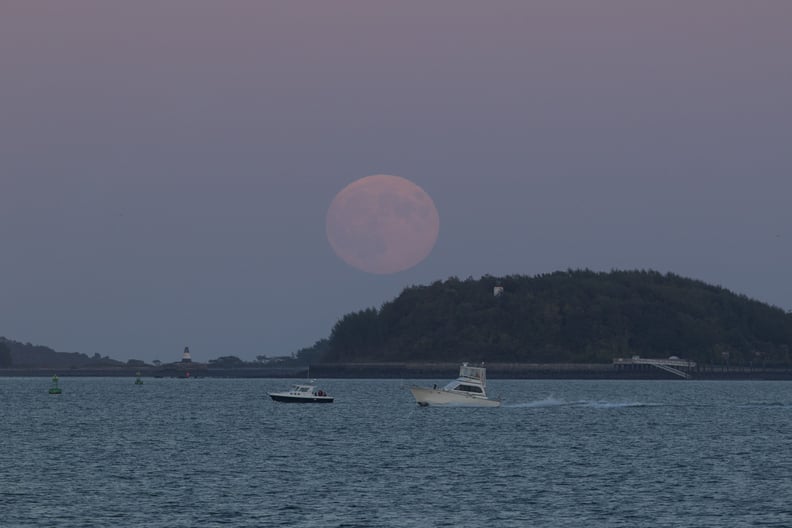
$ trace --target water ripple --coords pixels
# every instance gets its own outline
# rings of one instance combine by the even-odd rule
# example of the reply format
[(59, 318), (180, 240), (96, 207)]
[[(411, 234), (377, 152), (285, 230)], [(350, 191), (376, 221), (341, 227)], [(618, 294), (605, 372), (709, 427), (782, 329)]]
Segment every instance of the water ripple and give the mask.
[(329, 380), (324, 385), (337, 399), (330, 406), (296, 406), (273, 403), (265, 393), (288, 386), (289, 380), (147, 380), (144, 386), (133, 386), (132, 380), (62, 378), (63, 394), (57, 398), (46, 394), (48, 379), (0, 379), (4, 410), (0, 428), (0, 507), (3, 527), (63, 526), (233, 527), (286, 526), (308, 527), (433, 526), (651, 527), (792, 526), (785, 489), (792, 489), (791, 442), (792, 384), (785, 382), (695, 382), (491, 381), (507, 400), (502, 409), (418, 408), (401, 382), (394, 380)]

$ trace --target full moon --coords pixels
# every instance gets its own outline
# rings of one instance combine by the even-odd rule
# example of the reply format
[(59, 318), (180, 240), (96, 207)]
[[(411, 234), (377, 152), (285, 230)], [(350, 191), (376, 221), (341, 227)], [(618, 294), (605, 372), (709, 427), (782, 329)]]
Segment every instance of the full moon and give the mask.
[(348, 185), (335, 196), (328, 209), (326, 220), (326, 231), (328, 240), (336, 255), (351, 266), (366, 272), (376, 274), (391, 274), (411, 268), (426, 258), (434, 247), (439, 233), (439, 215), (432, 199), (421, 187), (403, 177), (388, 175), (372, 175), (357, 180)]

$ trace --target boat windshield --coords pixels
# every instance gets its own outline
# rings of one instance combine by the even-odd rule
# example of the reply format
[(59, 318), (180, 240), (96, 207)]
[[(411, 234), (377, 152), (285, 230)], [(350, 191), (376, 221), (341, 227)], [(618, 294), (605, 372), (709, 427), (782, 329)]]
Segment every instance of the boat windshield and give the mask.
[(462, 383), (460, 383), (456, 380), (451, 382), (444, 387), (444, 390), (452, 390), (462, 392), (474, 393), (479, 394), (483, 394), (483, 390), (480, 386)]

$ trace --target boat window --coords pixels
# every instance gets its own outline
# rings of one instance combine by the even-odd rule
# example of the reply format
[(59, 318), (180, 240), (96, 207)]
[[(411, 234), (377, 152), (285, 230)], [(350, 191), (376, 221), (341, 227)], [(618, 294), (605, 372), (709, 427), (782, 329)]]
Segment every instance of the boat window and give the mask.
[(462, 384), (460, 384), (457, 388), (457, 390), (466, 392), (477, 393), (482, 393), (481, 387)]

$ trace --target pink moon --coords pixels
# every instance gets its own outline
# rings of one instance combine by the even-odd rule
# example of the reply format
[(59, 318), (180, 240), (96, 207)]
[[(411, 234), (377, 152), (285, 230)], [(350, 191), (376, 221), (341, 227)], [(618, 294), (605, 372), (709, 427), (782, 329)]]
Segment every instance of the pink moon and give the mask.
[(328, 241), (338, 257), (354, 268), (373, 274), (392, 274), (409, 269), (424, 260), (435, 246), (439, 233), (439, 215), (432, 199), (421, 187), (403, 177), (388, 175), (372, 175), (357, 180), (349, 184), (336, 195), (329, 206), (326, 219), (326, 230)]

